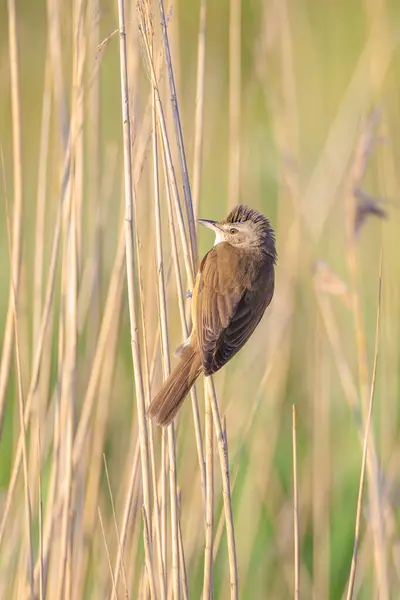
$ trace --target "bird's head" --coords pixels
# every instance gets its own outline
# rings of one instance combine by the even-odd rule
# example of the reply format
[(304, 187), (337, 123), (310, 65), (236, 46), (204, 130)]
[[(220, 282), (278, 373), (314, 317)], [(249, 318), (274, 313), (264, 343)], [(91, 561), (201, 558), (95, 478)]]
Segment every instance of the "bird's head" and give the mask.
[(259, 212), (244, 205), (239, 205), (230, 212), (228, 216), (224, 220), (219, 222), (208, 220), (198, 219), (199, 223), (211, 229), (215, 232), (215, 245), (222, 242), (226, 242), (235, 247), (252, 250), (262, 250), (272, 258), (275, 263), (277, 256), (275, 245), (275, 235), (268, 219)]

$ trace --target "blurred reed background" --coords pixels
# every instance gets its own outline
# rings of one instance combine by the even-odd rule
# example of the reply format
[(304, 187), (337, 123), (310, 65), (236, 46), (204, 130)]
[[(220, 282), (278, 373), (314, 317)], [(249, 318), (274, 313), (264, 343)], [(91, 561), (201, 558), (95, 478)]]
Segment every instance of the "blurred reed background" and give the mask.
[[(104, 0), (28, 2), (8, 0), (0, 5), (0, 151), (1, 157), (0, 250), (0, 318), (2, 337), (0, 372), (0, 597), (5, 599), (164, 598), (324, 599), (400, 597), (399, 492), (400, 261), (399, 256), (400, 4), (396, 1), (234, 0), (119, 3)], [(247, 347), (214, 377), (215, 390), (200, 383), (168, 434), (146, 422), (145, 407), (174, 362), (173, 351), (190, 329), (190, 291), (196, 262), (214, 242), (207, 231), (201, 231), (197, 248), (192, 215), (219, 220), (240, 200), (266, 213), (275, 228), (279, 257), (274, 301)], [(121, 76), (128, 83), (129, 102), (121, 101)], [(126, 38), (118, 33), (125, 12)]]

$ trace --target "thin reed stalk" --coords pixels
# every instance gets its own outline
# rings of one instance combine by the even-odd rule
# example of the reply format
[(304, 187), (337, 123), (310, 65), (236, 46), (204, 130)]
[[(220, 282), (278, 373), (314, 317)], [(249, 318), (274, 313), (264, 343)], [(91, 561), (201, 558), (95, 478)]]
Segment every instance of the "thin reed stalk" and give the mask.
[[(18, 392), (18, 401), (20, 425), (22, 444), (22, 455), (24, 480), (26, 527), (26, 547), (21, 549), (22, 553), (27, 554), (28, 558), (28, 575), (31, 600), (34, 600), (34, 558), (32, 534), (32, 519), (31, 496), (29, 486), (28, 464), (27, 451), (26, 432), (24, 418), (24, 404), (22, 380), (18, 325), (18, 313), (12, 261), (11, 240), (11, 231), (8, 208), (7, 190), (6, 193), (6, 213), (7, 223), (8, 245), (11, 274), (10, 278), (12, 291), (12, 298), (13, 318), (17, 372)], [(3, 156), (2, 154), (2, 161), (3, 181), (5, 186), (5, 174)]]
[(214, 448), (213, 441), (214, 437), (211, 405), (207, 387), (205, 383), (205, 429), (206, 451), (206, 530), (205, 543), (204, 566), (203, 593), (203, 600), (211, 600), (213, 597), (213, 559), (214, 523)]
[(202, 159), (204, 119), (204, 96), (205, 78), (206, 34), (207, 0), (200, 0), (199, 26), (198, 37), (197, 64), (195, 107), (195, 128), (193, 166), (193, 210), (194, 218), (197, 218), (201, 191)]
[[(367, 121), (360, 135), (356, 149), (352, 168), (347, 182), (347, 202), (346, 223), (347, 245), (347, 258), (351, 289), (352, 311), (356, 341), (360, 398), (360, 406), (365, 424), (367, 417), (368, 379), (368, 364), (366, 340), (359, 288), (359, 272), (356, 248), (355, 225), (356, 208), (355, 203), (354, 190), (361, 184), (374, 143), (375, 128), (379, 117), (378, 112), (374, 111)], [(375, 565), (379, 591), (383, 600), (389, 600), (389, 586), (383, 511), (379, 480), (378, 462), (373, 432), (370, 433), (370, 451), (367, 455), (368, 486), (373, 524)]]
[(231, 209), (239, 203), (240, 193), (240, 129), (241, 107), (241, 24), (242, 0), (230, 0), (229, 7), (229, 155), (228, 206)]
[(114, 574), (113, 572), (109, 548), (106, 535), (104, 528), (101, 510), (100, 511), (100, 507), (98, 507), (98, 516), (100, 524), (104, 542), (104, 545), (106, 550), (107, 560), (110, 572), (110, 575), (112, 583), (112, 587), (113, 591), (116, 595), (116, 599), (118, 600), (118, 595), (116, 590)]
[(11, 103), (13, 147), (13, 182), (14, 186), (11, 249), (11, 271), (13, 275), (15, 290), (13, 290), (10, 282), (7, 312), (0, 365), (0, 438), (3, 427), (6, 402), (6, 394), (8, 385), (13, 348), (14, 334), (14, 323), (13, 296), (15, 292), (15, 302), (18, 304), (22, 248), (22, 220), (23, 186), (22, 153), (21, 104), (20, 94), (17, 19), (15, 0), (8, 0), (7, 4), (8, 12), (8, 20), (9, 58), (11, 82)]
[(378, 296), (376, 324), (374, 358), (367, 416), (364, 434), (362, 460), (359, 485), (355, 525), (354, 544), (346, 600), (351, 600), (353, 597), (358, 555), (358, 550), (360, 542), (360, 529), (364, 484), (366, 469), (368, 450), (368, 446), (373, 406), (374, 399), (379, 347), (380, 318), (381, 306), (382, 272), (382, 252), (381, 255)]
[[(131, 334), (131, 343), (132, 357), (135, 381), (135, 393), (139, 428), (144, 504), (150, 532), (152, 529), (149, 456), (148, 441), (148, 435), (145, 412), (145, 402), (141, 366), (140, 342), (135, 294), (135, 279), (134, 275), (135, 261), (133, 230), (133, 189), (131, 147), (131, 127), (129, 103), (129, 92), (127, 74), (126, 36), (124, 6), (124, 0), (118, 0), (118, 20), (120, 32), (120, 64), (121, 86), (122, 116), (124, 152), (124, 164), (125, 198), (126, 203), (125, 216), (126, 262), (129, 310)], [(149, 540), (150, 552), (152, 554), (152, 544)]]
[(300, 596), (300, 546), (299, 523), (298, 487), (297, 458), (297, 440), (296, 417), (296, 408), (294, 404), (292, 407), (292, 436), (293, 458), (293, 503), (294, 545), (294, 600), (299, 600)]
[(197, 242), (193, 208), (189, 178), (180, 116), (173, 69), (166, 21), (163, 0), (158, 0), (161, 20), (161, 24), (163, 39), (163, 44), (167, 68), (169, 85), (171, 97), (172, 110), (174, 121), (176, 138), (181, 171), (188, 224), (189, 238), (190, 242), (191, 258), (194, 272), (196, 272), (197, 266)]

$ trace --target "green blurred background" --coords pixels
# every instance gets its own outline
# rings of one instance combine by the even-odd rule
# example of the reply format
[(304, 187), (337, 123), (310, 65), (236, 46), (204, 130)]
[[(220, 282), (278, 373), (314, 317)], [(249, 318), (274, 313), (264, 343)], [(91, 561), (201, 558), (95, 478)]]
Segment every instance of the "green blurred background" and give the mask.
[[(316, 292), (313, 264), (322, 259), (350, 290), (346, 229), (347, 207), (355, 183), (372, 197), (381, 199), (387, 219), (369, 218), (357, 237), (358, 292), (362, 308), (370, 382), (374, 351), (380, 254), (383, 248), (381, 327), (373, 423), (383, 518), (385, 559), (391, 599), (400, 596), (400, 564), (398, 522), (399, 409), (400, 221), (399, 215), (400, 41), (400, 4), (395, 0), (338, 1), (292, 0), (243, 0), (241, 6), (240, 131), (239, 200), (266, 213), (275, 227), (279, 257), (275, 299), (250, 345), (215, 378), (220, 405), (227, 418), (231, 466), (235, 481), (233, 497), (241, 598), (287, 598), (292, 595), (293, 575), (292, 493), (292, 403), (297, 406), (302, 598), (342, 598), (350, 570), (362, 450), (358, 437), (359, 416), (350, 408), (337, 359), (318, 300), (320, 292), (329, 305), (340, 344), (340, 353), (358, 393), (357, 338), (347, 292), (335, 296), (328, 285)], [(93, 249), (94, 206), (101, 212), (100, 315), (123, 216), (123, 164), (118, 35), (113, 35), (100, 51), (87, 53), (84, 78), (85, 100), (89, 97), (93, 72), (99, 67), (100, 85), (99, 154), (100, 198), (90, 197), (90, 106), (84, 106), (83, 265)], [(23, 210), (23, 252), (19, 301), (24, 387), (28, 388), (35, 344), (32, 319), (36, 196), (48, 27), (45, 2), (16, 1), (22, 124)], [(219, 220), (229, 211), (229, 1), (220, 0), (207, 6), (203, 164), (199, 216)], [(168, 11), (173, 64), (189, 168), (192, 174), (199, 4), (196, 0), (179, 0)], [(125, 292), (104, 448), (108, 458), (111, 478), (118, 478), (130, 442), (133, 389), (127, 298)], [(188, 402), (178, 432), (178, 480), (182, 495), (183, 541), (188, 544), (189, 597), (198, 597), (202, 588), (202, 537), (191, 533), (190, 497), (198, 469)], [(151, 178), (151, 147), (148, 143), (142, 176), (136, 186), (150, 356), (156, 331), (157, 301), (152, 291), (154, 271)], [(8, 199), (13, 200), (13, 156), (7, 4), (0, 5), (0, 140)], [(62, 164), (61, 117), (52, 107), (45, 220), (44, 267), (47, 274)], [(130, 82), (134, 140), (144, 119), (150, 86), (141, 62), (134, 2), (127, 17), (130, 69), (139, 75)], [(19, 427), (15, 368), (13, 364), (8, 388), (5, 421), (0, 440), (0, 508), (7, 491)], [(358, 599), (385, 598), (378, 594), (370, 507), (366, 485), (357, 584)], [(0, 331), (5, 327), (10, 276), (4, 184), (0, 209)], [(60, 9), (62, 61), (67, 99), (71, 102), (72, 44), (72, 9), (69, 2), (61, 2)], [(89, 374), (93, 348), (90, 324), (79, 337), (77, 381), (77, 415)], [(352, 181), (354, 155), (373, 109), (376, 116), (371, 153), (362, 182)], [(99, 18), (100, 42), (117, 28), (117, 6), (102, 0), (97, 17), (87, 9), (85, 25), (90, 30), (90, 20)], [(228, 571), (224, 534), (215, 565), (215, 598), (228, 598)], [(181, 333), (171, 276), (169, 297), (171, 347), (181, 342)], [(57, 324), (53, 331), (50, 391), (57, 380)], [(174, 135), (164, 70), (159, 84), (168, 119), (170, 135)], [(95, 558), (86, 575), (85, 597), (97, 597), (90, 581), (98, 576)], [(12, 578), (0, 567), (6, 597), (15, 597), (15, 563)], [(203, 256), (213, 241), (203, 230), (199, 234), (199, 256)], [(222, 502), (219, 468), (216, 462), (216, 515), (220, 514)], [(158, 362), (155, 387), (159, 385), (161, 374)], [(102, 193), (108, 179), (110, 194)], [(108, 493), (103, 480), (102, 501)], [(155, 26), (160, 25), (155, 5)]]

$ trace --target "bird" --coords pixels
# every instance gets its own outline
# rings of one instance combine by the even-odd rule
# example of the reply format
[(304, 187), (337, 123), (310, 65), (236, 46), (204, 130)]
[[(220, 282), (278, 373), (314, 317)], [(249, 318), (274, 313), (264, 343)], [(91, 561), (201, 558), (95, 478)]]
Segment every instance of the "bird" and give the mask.
[(241, 203), (233, 209), (224, 220), (219, 222), (210, 220), (198, 219), (198, 223), (212, 230), (215, 234), (215, 243), (201, 261), (192, 292), (192, 329), (189, 337), (177, 350), (180, 361), (164, 382), (160, 390), (148, 407), (148, 414), (158, 425), (166, 427), (173, 421), (190, 390), (201, 373), (208, 377), (223, 367), (246, 343), (256, 328), (273, 297), (277, 256), (274, 230), (266, 217), (256, 210)]

